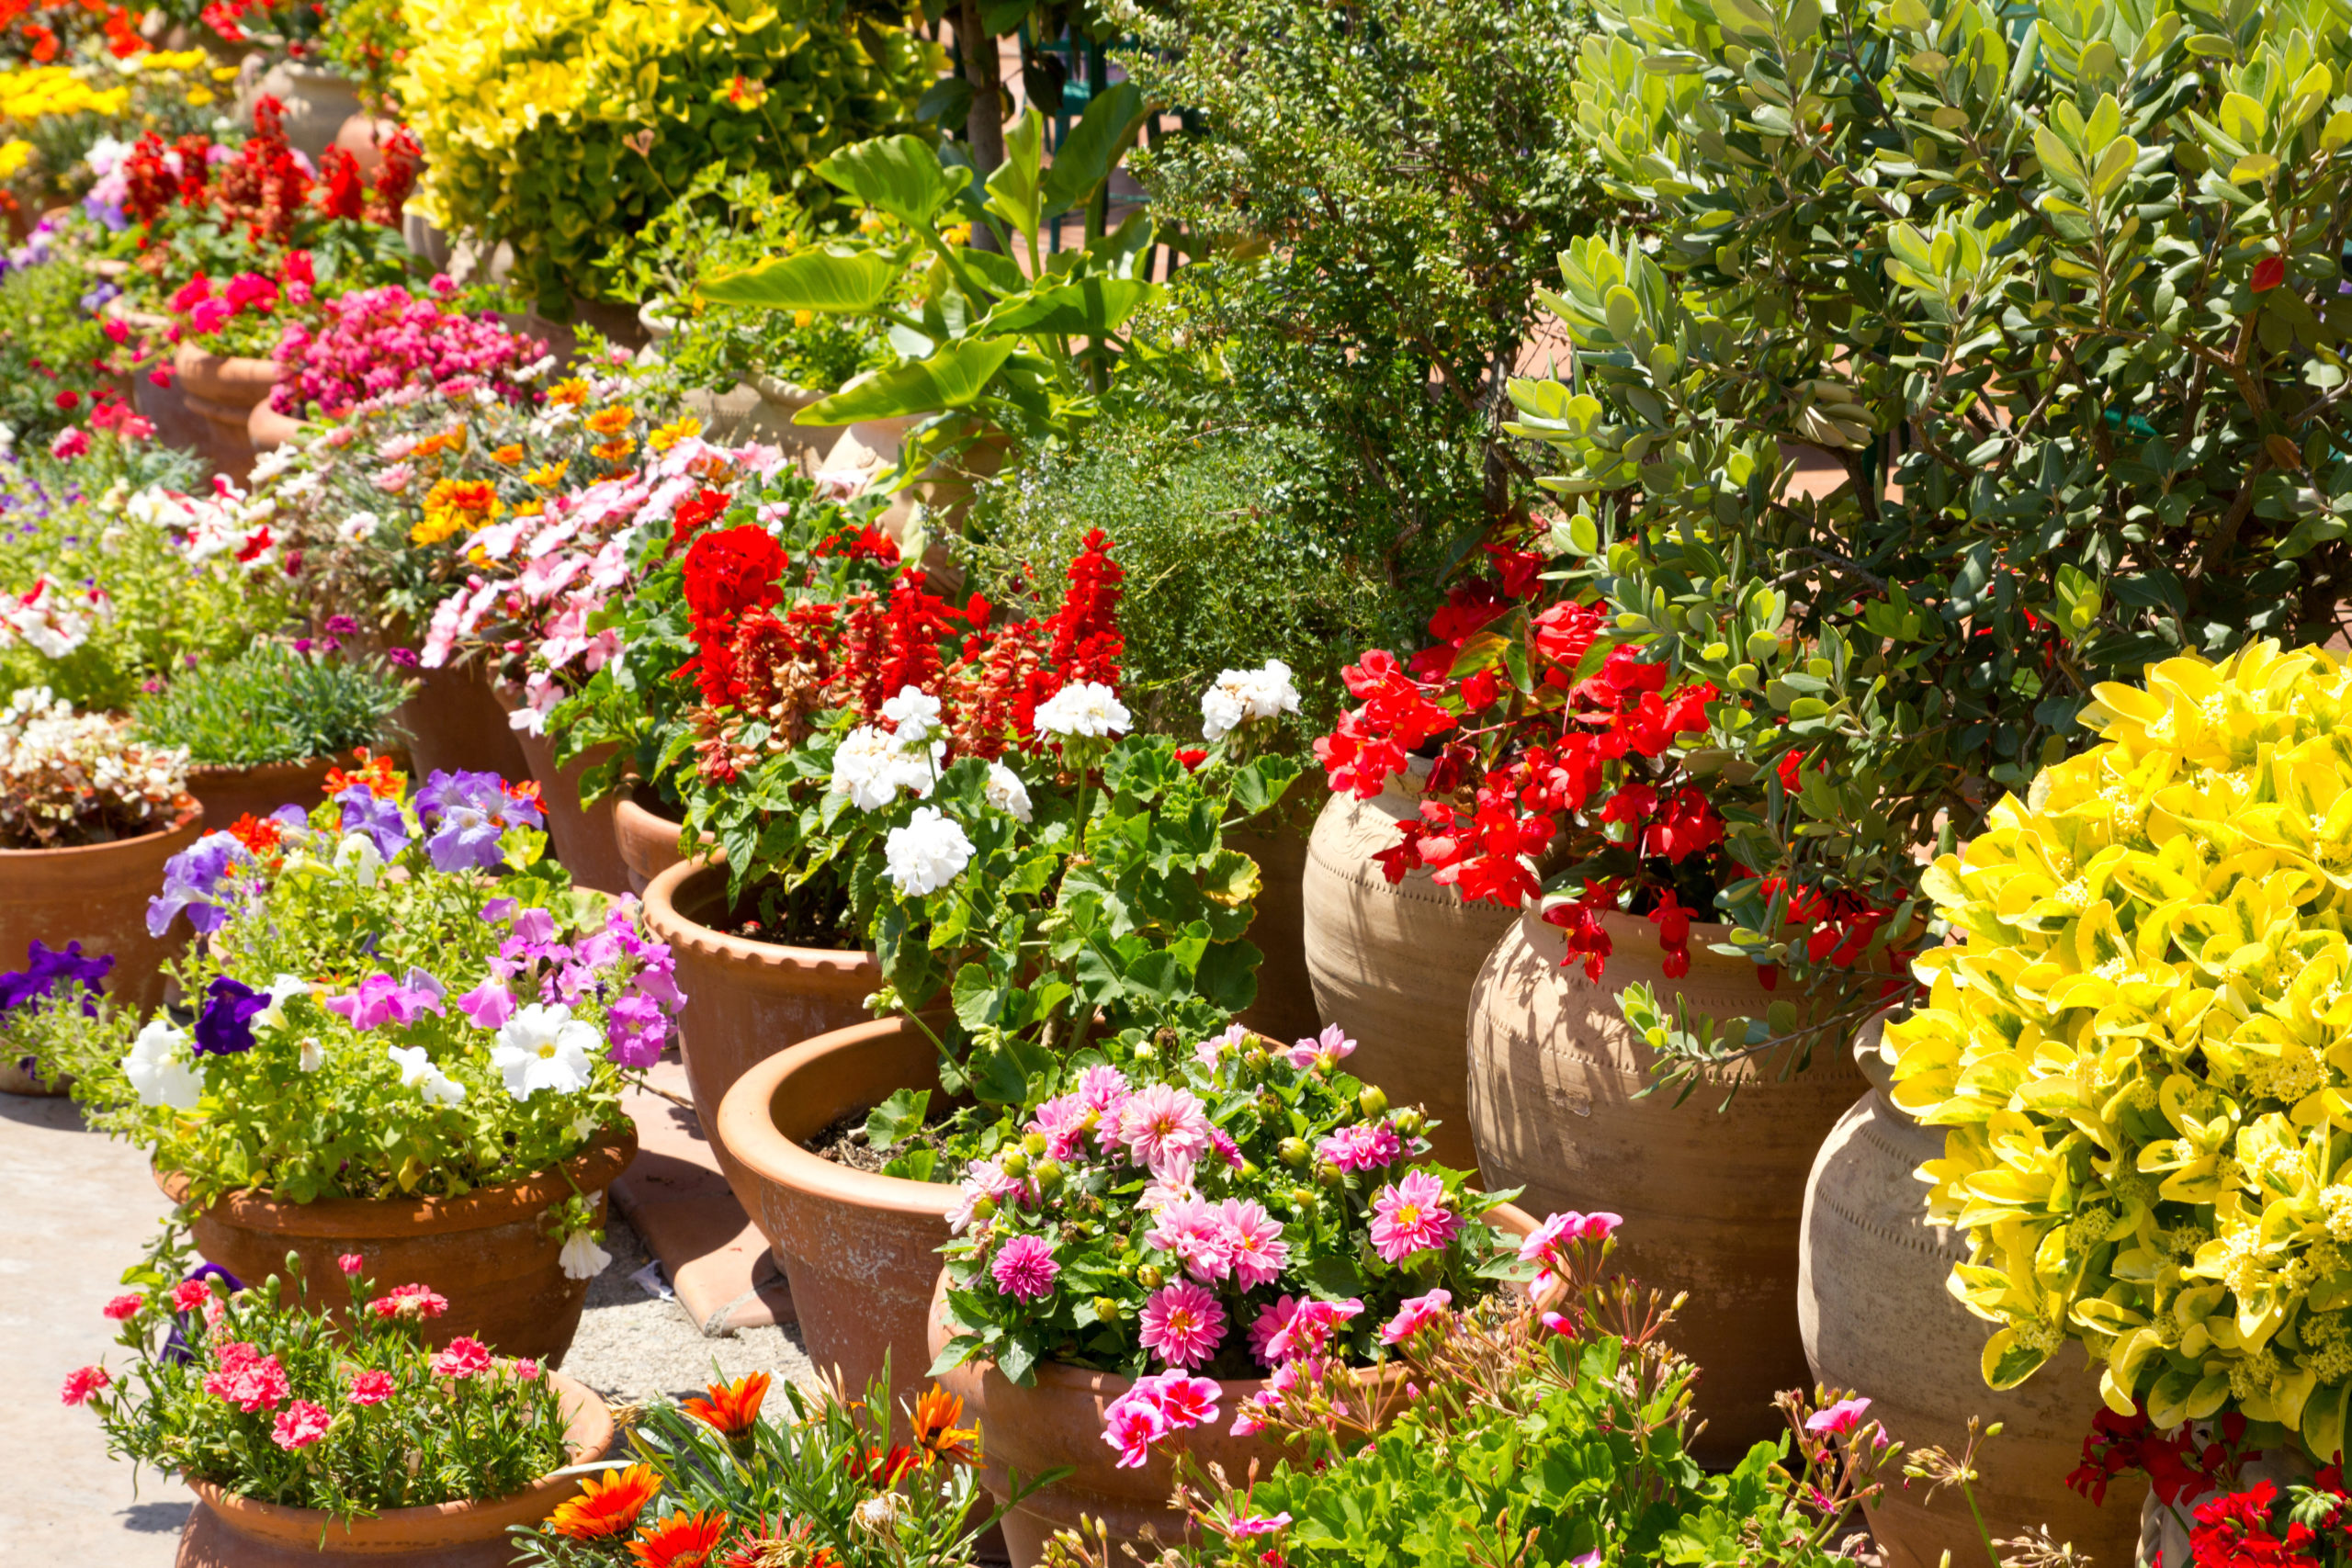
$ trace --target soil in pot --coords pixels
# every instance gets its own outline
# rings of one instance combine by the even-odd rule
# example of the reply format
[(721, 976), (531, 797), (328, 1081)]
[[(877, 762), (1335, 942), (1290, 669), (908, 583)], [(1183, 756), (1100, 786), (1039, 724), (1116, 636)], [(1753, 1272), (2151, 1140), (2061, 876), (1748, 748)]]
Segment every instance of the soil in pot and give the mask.
[[(198, 1498), (182, 1536), (175, 1568), (314, 1568), (322, 1562), (343, 1559), (363, 1562), (372, 1568), (506, 1568), (513, 1560), (512, 1527), (537, 1525), (581, 1491), (580, 1476), (555, 1476), (509, 1496), (470, 1503), (394, 1509), (345, 1522), (322, 1511), (271, 1505), (227, 1494), (207, 1481), (187, 1481)], [(576, 1382), (550, 1372), (569, 1421), (565, 1440), (569, 1464), (585, 1464), (603, 1458), (616, 1434), (611, 1413), (601, 1398)]]
[(669, 944), (676, 962), (675, 978), (687, 1001), (678, 1016), (681, 1049), (703, 1131), (745, 1211), (756, 1216), (759, 1187), (728, 1140), (719, 1108), (732, 1088), (754, 1065), (798, 1044), (860, 1022), (867, 1017), (864, 999), (881, 987), (881, 974), (871, 954), (860, 949), (792, 945), (761, 939), (766, 931), (745, 933), (750, 915), (730, 901), (727, 867), (718, 861), (674, 864), (651, 882), (644, 897), (650, 933)]
[[(596, 747), (560, 768), (556, 762), (554, 743), (545, 735), (523, 728), (512, 730), (533, 777), (538, 784), (555, 855), (578, 885), (615, 895), (632, 890), (614, 832), (615, 796), (609, 794), (591, 805), (582, 804), (581, 777), (613, 753), (612, 746)], [(524, 704), (521, 690), (502, 682), (492, 689), (496, 699), (510, 716)]]
[[(591, 1145), (560, 1168), (451, 1199), (322, 1200), (303, 1205), (251, 1192), (231, 1195), (187, 1215), (198, 1252), (248, 1284), (282, 1271), (288, 1252), (299, 1254), (305, 1276), (313, 1282), (338, 1279), (337, 1257), (356, 1252), (365, 1261), (364, 1272), (385, 1288), (411, 1282), (425, 1284), (450, 1300), (447, 1313), (424, 1324), (425, 1337), (436, 1346), (468, 1334), (504, 1353), (559, 1365), (576, 1331), (589, 1281), (566, 1277), (559, 1260), (564, 1236), (547, 1228), (547, 1211), (580, 1191), (602, 1224), (609, 1186), (636, 1155), (635, 1128)], [(176, 1203), (185, 1200), (187, 1180), (175, 1173), (157, 1172), (157, 1182)]]
[(1530, 910), (1507, 931), (1477, 976), (1468, 1011), (1470, 1116), (1484, 1176), (1494, 1189), (1525, 1188), (1522, 1204), (1540, 1213), (1570, 1210), (1621, 1213), (1617, 1266), (1649, 1287), (1690, 1294), (1668, 1338), (1703, 1369), (1696, 1405), (1708, 1425), (1694, 1447), (1702, 1462), (1727, 1463), (1783, 1429), (1773, 1396), (1810, 1382), (1796, 1313), (1799, 1235), (1806, 1179), (1820, 1143), (1865, 1086), (1849, 1054), (1818, 1051), (1807, 1070), (1783, 1080), (1771, 1062), (1712, 1072), (1679, 1105), (1673, 1090), (1652, 1092), (1654, 1055), (1624, 1021), (1615, 998), (1629, 984), (1646, 981), (1664, 1003), (1679, 994), (1693, 1016), (1759, 1016), (1768, 1000), (1752, 964), (1708, 952), (1708, 943), (1728, 941), (1727, 928), (1692, 925), (1689, 975), (1668, 980), (1654, 928), (1639, 916), (1605, 915), (1615, 950), (1601, 981), (1588, 979), (1581, 964), (1564, 968), (1565, 934)]
[(106, 992), (122, 1005), (145, 1012), (161, 1004), (165, 988), (159, 966), (182, 950), (190, 933), (185, 919), (176, 920), (162, 939), (149, 935), (146, 923), (148, 902), (163, 889), (164, 863), (195, 842), (208, 829), (209, 818), (198, 805), (180, 822), (164, 831), (103, 844), (55, 850), (0, 850), (0, 972), (25, 969), (34, 939), (60, 951), (75, 940), (86, 954), (113, 954), (116, 963), (104, 982)]

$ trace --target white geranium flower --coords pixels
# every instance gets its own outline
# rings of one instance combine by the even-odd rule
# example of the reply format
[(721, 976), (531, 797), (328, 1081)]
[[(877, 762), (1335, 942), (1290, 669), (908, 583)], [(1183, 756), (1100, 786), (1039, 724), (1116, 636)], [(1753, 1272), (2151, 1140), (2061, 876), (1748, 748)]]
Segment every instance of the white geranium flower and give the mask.
[(303, 1038), (300, 1043), (300, 1068), (304, 1073), (317, 1072), (325, 1063), (326, 1053), (322, 1042), (315, 1036)]
[(1270, 718), (1299, 711), (1300, 696), (1287, 664), (1277, 659), (1254, 671), (1225, 670), (1201, 698), (1204, 738), (1215, 742), (1247, 720)]
[(1131, 726), (1131, 715), (1111, 688), (1099, 682), (1087, 682), (1066, 686), (1039, 706), (1035, 713), (1035, 727), (1041, 731), (1057, 736), (1099, 738), (1127, 730)]
[(429, 1057), (424, 1046), (407, 1047), (389, 1046), (388, 1055), (401, 1069), (402, 1086), (415, 1088), (428, 1103), (453, 1105), (462, 1102), (468, 1094), (465, 1087), (449, 1078)]
[(254, 1018), (254, 1025), (275, 1029), (284, 1029), (288, 1022), (284, 1010), (286, 1003), (298, 996), (311, 994), (314, 988), (309, 981), (290, 974), (281, 973), (275, 976), (268, 988), (269, 1002)]
[(491, 1062), (503, 1076), (509, 1094), (519, 1102), (542, 1088), (560, 1093), (573, 1093), (588, 1087), (593, 1072), (592, 1055), (603, 1043), (595, 1027), (573, 1018), (567, 1006), (537, 1003), (522, 1008), (498, 1030)]
[(338, 844), (333, 864), (337, 874), (349, 876), (359, 887), (373, 887), (379, 879), (384, 862), (381, 854), (372, 839), (359, 833), (351, 833), (344, 836)]
[(903, 787), (919, 798), (929, 797), (945, 749), (944, 740), (910, 750), (895, 736), (874, 726), (860, 726), (846, 736), (836, 749), (831, 779), (831, 792), (847, 795), (853, 805), (865, 811), (888, 808)]
[(1023, 781), (1001, 761), (990, 761), (988, 766), (988, 774), (984, 788), (984, 795), (989, 805), (1004, 812), (1023, 824), (1033, 821), (1033, 803)]
[(901, 895), (924, 896), (950, 884), (970, 862), (975, 848), (960, 825), (935, 807), (918, 807), (906, 826), (890, 829), (885, 846), (888, 874)]
[(204, 1087), (204, 1075), (194, 1066), (191, 1036), (161, 1018), (146, 1023), (121, 1065), (142, 1105), (185, 1111), (195, 1110)]
[(292, 466), (293, 455), (289, 448), (281, 446), (263, 455), (254, 461), (250, 473), (250, 482), (256, 488), (286, 471)]
[(572, 1231), (566, 1238), (560, 1252), (560, 1265), (567, 1278), (576, 1280), (591, 1280), (602, 1272), (612, 1261), (611, 1255), (596, 1244), (592, 1232), (583, 1229)]
[(944, 713), (938, 698), (909, 683), (882, 705), (881, 715), (896, 726), (896, 739), (902, 747), (919, 744), (940, 724)]

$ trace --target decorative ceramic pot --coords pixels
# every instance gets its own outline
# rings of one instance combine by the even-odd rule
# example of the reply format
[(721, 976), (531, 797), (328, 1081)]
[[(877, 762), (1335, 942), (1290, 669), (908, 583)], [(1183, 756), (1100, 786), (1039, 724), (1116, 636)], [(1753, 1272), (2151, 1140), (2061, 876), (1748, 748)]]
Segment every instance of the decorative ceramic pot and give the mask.
[(729, 901), (727, 868), (722, 863), (699, 861), (673, 866), (652, 881), (645, 896), (648, 929), (669, 945), (676, 961), (675, 979), (687, 999), (678, 1018), (681, 1048), (703, 1130), (747, 1213), (756, 1216), (760, 1188), (726, 1136), (719, 1108), (735, 1084), (754, 1065), (800, 1043), (846, 1028), (868, 1017), (863, 1001), (883, 984), (874, 955), (862, 950), (805, 949), (729, 936), (717, 927), (725, 923)]
[(1728, 1462), (1783, 1429), (1772, 1398), (1810, 1381), (1795, 1311), (1799, 1235), (1807, 1175), (1822, 1141), (1865, 1084), (1845, 1052), (1782, 1080), (1772, 1064), (1746, 1063), (1707, 1075), (1688, 1097), (1653, 1091), (1655, 1056), (1624, 1022), (1615, 997), (1631, 983), (1646, 982), (1665, 1004), (1678, 995), (1693, 1016), (1760, 1016), (1769, 999), (1751, 964), (1708, 951), (1729, 929), (1693, 923), (1689, 974), (1668, 980), (1653, 925), (1637, 916), (1604, 915), (1615, 948), (1602, 981), (1588, 980), (1581, 963), (1564, 967), (1565, 934), (1529, 909), (1504, 935), (1477, 975), (1468, 1010), (1470, 1120), (1488, 1186), (1526, 1188), (1523, 1202), (1539, 1212), (1571, 1210), (1621, 1213), (1616, 1258), (1623, 1270), (1650, 1288), (1690, 1293), (1667, 1338), (1702, 1368), (1696, 1407), (1708, 1425), (1695, 1447), (1703, 1462)]
[(1258, 998), (1237, 1017), (1251, 1030), (1283, 1043), (1317, 1034), (1322, 1027), (1305, 961), (1303, 886), (1307, 857), (1307, 835), (1297, 823), (1278, 819), (1262, 827), (1255, 822), (1227, 831), (1225, 844), (1250, 855), (1260, 868), (1261, 885), (1247, 938), (1266, 956), (1257, 974)]
[[(2016, 1390), (1996, 1393), (1983, 1382), (1980, 1355), (1992, 1325), (1968, 1313), (1945, 1289), (1953, 1264), (1968, 1260), (1964, 1235), (1927, 1223), (1926, 1189), (1913, 1173), (1945, 1153), (1943, 1130), (1921, 1126), (1885, 1098), (1889, 1068), (1880, 1051), (1883, 1020), (1865, 1027), (1853, 1054), (1870, 1087), (1833, 1128), (1815, 1160), (1804, 1195), (1796, 1308), (1814, 1381), (1871, 1397), (1871, 1413), (1898, 1441), (1962, 1450), (1970, 1416), (2002, 1423), (2002, 1433), (1980, 1450), (1975, 1501), (1996, 1540), (2011, 1539), (2038, 1525), (2106, 1565), (2129, 1562), (2138, 1538), (2144, 1481), (2135, 1476), (2114, 1481), (2101, 1507), (2064, 1484), (2102, 1402), (2098, 1379), (2079, 1350), (2065, 1348)], [(1948, 1487), (1930, 1500), (1917, 1485), (1888, 1488), (1867, 1514), (1884, 1568), (1936, 1568), (1945, 1549), (1962, 1562), (1978, 1539), (1966, 1500)]]
[(268, 453), (293, 441), (300, 434), (303, 422), (300, 416), (282, 413), (273, 407), (269, 397), (265, 396), (263, 400), (254, 404), (248, 413), (245, 427), (248, 443), (256, 456)]
[(1344, 793), (1332, 795), (1314, 827), (1302, 875), (1302, 947), (1317, 1012), (1358, 1042), (1348, 1070), (1384, 1089), (1393, 1105), (1419, 1104), (1438, 1123), (1430, 1134), (1438, 1161), (1456, 1168), (1475, 1168), (1463, 1032), (1474, 978), (1487, 954), (1517, 919), (1516, 910), (1467, 901), (1418, 867), (1394, 884), (1372, 857), (1397, 842), (1396, 823), (1419, 813), (1418, 782), (1392, 777), (1381, 795), (1366, 801)]
[(345, 118), (334, 136), (333, 145), (351, 154), (363, 179), (372, 183), (384, 160), (383, 146), (401, 127), (399, 119), (370, 117), (363, 108)]
[(206, 832), (209, 820), (201, 806), (191, 803), (188, 811), (166, 830), (96, 845), (48, 850), (0, 850), (0, 972), (24, 969), (35, 939), (58, 951), (77, 940), (85, 954), (111, 954), (116, 961), (103, 986), (118, 1004), (143, 1012), (159, 1006), (165, 991), (159, 966), (183, 948), (190, 930), (183, 918), (161, 939), (149, 935), (146, 923), (148, 902), (162, 891), (164, 863)]
[[(576, 1330), (589, 1281), (567, 1277), (559, 1261), (564, 1236), (547, 1228), (548, 1211), (580, 1192), (602, 1224), (608, 1188), (636, 1156), (634, 1127), (606, 1136), (562, 1164), (520, 1180), (483, 1187), (454, 1199), (322, 1200), (299, 1204), (248, 1191), (225, 1197), (187, 1215), (198, 1252), (248, 1284), (282, 1272), (288, 1251), (298, 1254), (309, 1281), (334, 1281), (339, 1255), (356, 1253), (365, 1259), (365, 1273), (384, 1288), (413, 1282), (425, 1284), (449, 1300), (449, 1311), (424, 1325), (425, 1337), (437, 1346), (469, 1334), (503, 1353), (559, 1364)], [(156, 1182), (175, 1203), (184, 1203), (189, 1186), (182, 1174), (157, 1171)]]
[[(1184, 1539), (1187, 1522), (1168, 1506), (1176, 1476), (1175, 1461), (1157, 1452), (1141, 1467), (1120, 1468), (1118, 1452), (1103, 1441), (1103, 1413), (1134, 1386), (1128, 1378), (1052, 1361), (1039, 1365), (1028, 1388), (1012, 1382), (990, 1363), (966, 1362), (941, 1376), (942, 1386), (964, 1399), (964, 1416), (983, 1429), (982, 1480), (1001, 1502), (1011, 1495), (1010, 1473), (1031, 1479), (1065, 1465), (1072, 1473), (1023, 1499), (1001, 1522), (1014, 1568), (1035, 1568), (1056, 1532), (1077, 1527), (1082, 1516), (1106, 1524), (1113, 1561), (1123, 1561), (1122, 1542), (1144, 1551), (1140, 1533), (1148, 1524), (1168, 1543)], [(1233, 1437), (1227, 1418), (1186, 1432), (1182, 1446), (1198, 1466), (1220, 1465), (1236, 1481), (1248, 1477), (1252, 1462), (1268, 1471), (1286, 1451), (1273, 1436)], [(925, 1309), (926, 1351), (934, 1359), (953, 1336), (943, 1321), (949, 1276), (939, 1269)], [(1391, 1397), (1406, 1369), (1395, 1362), (1352, 1373), (1363, 1393), (1360, 1408), (1371, 1409)], [(1487, 1216), (1498, 1228), (1518, 1237), (1532, 1233), (1536, 1221), (1516, 1206), (1503, 1205)], [(1264, 1387), (1262, 1381), (1223, 1381), (1223, 1411), (1230, 1414)]]
[[(615, 795), (608, 794), (591, 805), (582, 804), (581, 776), (613, 753), (611, 745), (596, 747), (560, 768), (556, 762), (554, 743), (543, 734), (518, 728), (512, 731), (533, 777), (538, 783), (549, 836), (556, 855), (576, 884), (613, 895), (631, 891), (626, 867), (614, 835)], [(510, 717), (524, 705), (521, 689), (502, 682), (492, 688), (495, 698)]]
[(737, 1081), (718, 1113), (722, 1142), (741, 1160), (753, 1185), (746, 1206), (786, 1274), (808, 1353), (821, 1371), (838, 1368), (850, 1390), (864, 1389), (888, 1366), (895, 1396), (909, 1396), (923, 1388), (931, 1358), (927, 1323), (933, 1285), (941, 1269), (936, 1249), (950, 1238), (947, 1216), (960, 1198), (958, 1186), (884, 1177), (823, 1159), (804, 1145), (844, 1115), (860, 1113), (900, 1089), (938, 1089), (938, 1057), (933, 1043), (903, 1019), (887, 1019), (848, 1028), (797, 1044), (752, 1066)]
[(680, 849), (684, 825), (639, 804), (626, 788), (614, 800), (612, 825), (616, 852), (622, 862), (630, 890), (642, 896), (654, 877), (685, 858)]
[(183, 341), (175, 352), (173, 366), (176, 385), (188, 411), (205, 423), (207, 430), (202, 454), (211, 460), (216, 469), (242, 484), (250, 475), (254, 456), (248, 427), (254, 407), (265, 400), (286, 368), (274, 360), (217, 355)]
[[(581, 1491), (581, 1477), (558, 1473), (503, 1498), (389, 1510), (344, 1521), (328, 1512), (268, 1504), (226, 1493), (209, 1482), (191, 1479), (187, 1483), (198, 1497), (182, 1537), (175, 1568), (295, 1568), (339, 1560), (364, 1562), (369, 1568), (505, 1568), (514, 1560), (510, 1528), (537, 1525)], [(565, 1445), (571, 1465), (584, 1465), (602, 1458), (613, 1442), (614, 1426), (609, 1409), (594, 1393), (560, 1374), (548, 1373), (568, 1420)]]

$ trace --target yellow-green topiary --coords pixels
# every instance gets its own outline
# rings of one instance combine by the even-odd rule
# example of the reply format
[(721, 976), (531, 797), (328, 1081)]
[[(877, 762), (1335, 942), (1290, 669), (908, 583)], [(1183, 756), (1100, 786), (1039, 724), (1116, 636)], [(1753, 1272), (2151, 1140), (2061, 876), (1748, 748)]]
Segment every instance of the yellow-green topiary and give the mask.
[(916, 102), (944, 66), (939, 48), (901, 28), (846, 16), (822, 0), (409, 0), (406, 16), (414, 39), (395, 86), (425, 152), (427, 172), (415, 209), (446, 229), (469, 229), (514, 246), (516, 271), (548, 309), (595, 291), (592, 265), (616, 240), (638, 231), (707, 165), (767, 169), (777, 184), (810, 198), (831, 194), (805, 170), (841, 146), (911, 125)]
[(1939, 859), (1924, 882), (1962, 942), (1918, 960), (1930, 1004), (1890, 1029), (1898, 1105), (1948, 1133), (1946, 1157), (1923, 1168), (1935, 1217), (1965, 1227), (1973, 1252), (1951, 1283), (1973, 1312), (2002, 1324), (1984, 1350), (1988, 1382), (2014, 1386), (2070, 1337), (2102, 1362), (2104, 1395), (2120, 1412), (2140, 1401), (2161, 1426), (2229, 1410), (2296, 1429), (2322, 1459), (2341, 1448), (2352, 1369), (2352, 667), (2317, 649), (2285, 654), (2265, 641), (2217, 666), (2184, 657), (2151, 668), (2147, 688), (2102, 683), (2084, 717), (2105, 743), (2041, 773), (2026, 803), (2007, 797), (1962, 852)]

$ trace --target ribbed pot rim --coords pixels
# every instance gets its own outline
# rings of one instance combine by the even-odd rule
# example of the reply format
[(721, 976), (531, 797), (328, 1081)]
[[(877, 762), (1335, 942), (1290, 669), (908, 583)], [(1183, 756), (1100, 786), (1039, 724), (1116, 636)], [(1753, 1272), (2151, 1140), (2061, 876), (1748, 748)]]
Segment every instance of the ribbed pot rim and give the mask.
[[(944, 1218), (959, 1203), (959, 1189), (952, 1183), (923, 1182), (860, 1170), (824, 1159), (784, 1134), (776, 1126), (771, 1110), (787, 1080), (836, 1053), (859, 1051), (881, 1040), (895, 1039), (912, 1031), (907, 1020), (893, 1017), (864, 1023), (815, 1037), (752, 1066), (728, 1091), (718, 1111), (718, 1139), (750, 1171), (782, 1187), (849, 1208)], [(854, 1107), (845, 1104), (816, 1107), (826, 1113), (816, 1125), (824, 1126)]]
[[(650, 883), (643, 897), (650, 929), (674, 950), (683, 947), (715, 963), (756, 970), (809, 973), (845, 983), (854, 978), (870, 978), (878, 986), (881, 974), (873, 952), (860, 949), (810, 949), (730, 936), (690, 918), (679, 908), (681, 887), (692, 878), (724, 876), (724, 856), (716, 852), (668, 866)], [(685, 892), (687, 901), (698, 900), (707, 889), (698, 886)]]

